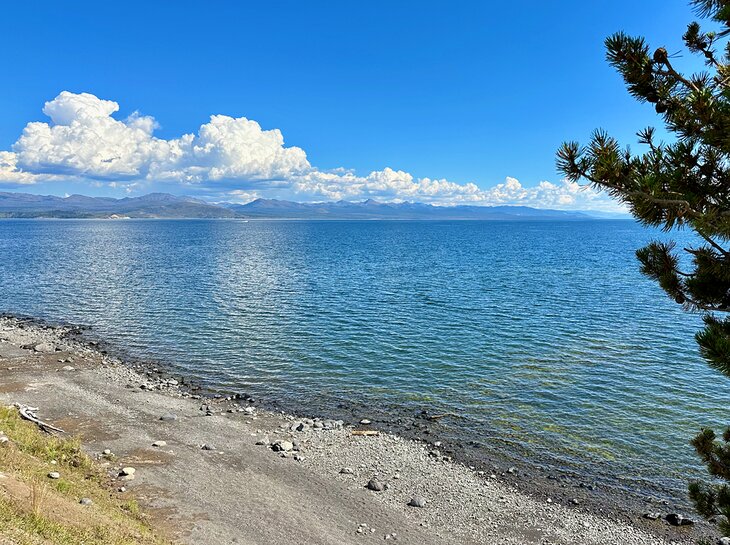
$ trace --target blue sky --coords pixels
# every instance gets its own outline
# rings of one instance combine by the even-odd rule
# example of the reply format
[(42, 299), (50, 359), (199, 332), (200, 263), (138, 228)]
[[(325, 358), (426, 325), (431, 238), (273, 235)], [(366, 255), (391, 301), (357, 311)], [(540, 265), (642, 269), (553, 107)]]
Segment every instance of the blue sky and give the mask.
[[(630, 145), (637, 129), (659, 122), (649, 105), (636, 104), (627, 94), (620, 79), (604, 60), (603, 39), (616, 30), (645, 35), (652, 45), (681, 50), (681, 34), (694, 16), (688, 3), (652, 1), (535, 2), (205, 2), (51, 2), (11, 3), (4, 7), (5, 28), (0, 37), (6, 73), (5, 84), (0, 86), (0, 158), (0, 189), (59, 194), (76, 193), (126, 196), (158, 190), (219, 200), (246, 200), (258, 196), (313, 200), (377, 198), (441, 203), (524, 204), (557, 208), (613, 207), (605, 198), (565, 187), (555, 169), (555, 150), (564, 139), (587, 140), (592, 129), (600, 126)], [(50, 108), (56, 120), (43, 113), (44, 104), (65, 91), (67, 95)], [(49, 130), (38, 126), (25, 127), (30, 122), (50, 123)], [(183, 134), (192, 134), (197, 139), (180, 143)], [(687, 53), (678, 63), (693, 64)], [(211, 123), (214, 113), (229, 116)], [(85, 92), (95, 98), (74, 98)]]

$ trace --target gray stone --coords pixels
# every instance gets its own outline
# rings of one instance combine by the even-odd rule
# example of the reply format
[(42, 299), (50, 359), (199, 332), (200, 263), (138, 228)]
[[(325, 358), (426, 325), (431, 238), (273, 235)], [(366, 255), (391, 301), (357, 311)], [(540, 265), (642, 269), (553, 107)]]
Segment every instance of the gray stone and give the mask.
[(208, 444), (203, 444), (201, 447), (202, 450), (211, 451), (216, 450), (215, 446)]
[(152, 443), (153, 448), (154, 447), (158, 447), (156, 448), (164, 447), (167, 445), (166, 441), (156, 441)]
[(367, 483), (367, 487), (369, 490), (378, 491), (378, 492), (383, 491), (386, 489), (386, 485), (383, 483), (374, 479), (372, 479)]
[(350, 475), (354, 474), (354, 472), (352, 468), (347, 467), (343, 467), (340, 471), (339, 473), (342, 474)]
[(60, 477), (60, 473), (56, 472), (49, 472), (47, 476), (51, 479), (59, 479)]
[(120, 472), (120, 476), (130, 476), (135, 474), (136, 470), (135, 468), (131, 467), (123, 467)]
[(412, 507), (423, 508), (425, 507), (427, 502), (426, 499), (420, 496), (415, 496), (409, 501), (408, 505)]
[(178, 417), (177, 416), (177, 415), (170, 413), (169, 413), (162, 415), (159, 419), (159, 420), (164, 421), (176, 421)]
[(284, 452), (288, 452), (293, 450), (294, 446), (292, 442), (284, 440), (278, 440), (272, 444), (272, 450), (277, 451)]
[(49, 343), (41, 343), (36, 345), (35, 345), (34, 349), (36, 352), (45, 353), (51, 353), (55, 352), (55, 346)]
[(89, 498), (83, 497), (85, 498), (81, 498), (79, 502), (82, 505), (92, 505), (93, 503), (93, 501)]
[(644, 513), (643, 518), (651, 520), (657, 520), (661, 518), (661, 513), (655, 512), (646, 512), (648, 513)]
[(730, 545), (730, 537), (722, 537), (717, 541), (717, 545)]

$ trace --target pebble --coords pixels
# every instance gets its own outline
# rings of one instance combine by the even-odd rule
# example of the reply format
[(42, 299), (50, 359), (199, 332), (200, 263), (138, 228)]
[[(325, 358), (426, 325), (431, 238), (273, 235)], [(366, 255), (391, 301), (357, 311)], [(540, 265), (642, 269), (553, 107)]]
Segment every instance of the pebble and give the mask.
[(352, 468), (347, 467), (343, 467), (339, 472), (341, 474), (351, 475), (355, 473), (354, 472)]
[(177, 415), (170, 413), (169, 413), (162, 415), (159, 419), (159, 420), (164, 421), (176, 421), (178, 417), (177, 416)]
[(386, 489), (386, 485), (383, 483), (374, 479), (371, 479), (367, 484), (367, 486), (366, 486), (369, 490), (378, 491), (378, 492), (383, 491)]
[(47, 476), (51, 479), (59, 479), (60, 477), (60, 473), (56, 472), (49, 472)]
[(111, 450), (109, 449), (104, 449), (102, 452), (102, 453), (104, 456), (108, 456), (111, 455)]
[(717, 545), (730, 545), (730, 537), (722, 537), (717, 541)]
[(570, 503), (574, 505), (579, 505), (580, 501), (576, 498), (574, 498), (570, 500)]
[(426, 499), (420, 496), (415, 496), (409, 501), (408, 505), (412, 507), (424, 508), (425, 507), (427, 502)]
[(201, 447), (202, 450), (211, 451), (216, 450), (215, 446), (208, 444), (203, 444)]
[(371, 420), (367, 419), (361, 419), (359, 423), (362, 425), (368, 425), (372, 423)]
[(120, 472), (120, 476), (131, 476), (135, 474), (136, 470), (135, 468), (131, 467), (123, 467)]
[(153, 448), (154, 447), (159, 447), (157, 448), (164, 447), (167, 445), (166, 441), (156, 441), (152, 443)]
[(92, 505), (93, 503), (93, 501), (89, 498), (83, 497), (85, 498), (81, 498), (79, 502), (82, 505)]
[(651, 520), (657, 520), (661, 518), (661, 513), (655, 512), (648, 512), (643, 514), (643, 518)]
[(74, 367), (67, 365), (62, 368), (63, 371), (74, 371), (75, 369)]

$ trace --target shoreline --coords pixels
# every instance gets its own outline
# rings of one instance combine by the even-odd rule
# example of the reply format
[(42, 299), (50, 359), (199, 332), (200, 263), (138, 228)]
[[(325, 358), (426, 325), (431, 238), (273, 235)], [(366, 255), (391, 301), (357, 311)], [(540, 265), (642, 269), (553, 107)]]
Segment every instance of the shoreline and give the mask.
[[(94, 337), (88, 328), (4, 314), (0, 316), (0, 348), (13, 343), (11, 338), (21, 330), (27, 336), (48, 340), (67, 349), (40, 355), (41, 360), (58, 359), (59, 352), (75, 354), (70, 358), (98, 360), (88, 371), (104, 372), (112, 382), (127, 381), (125, 385), (115, 387), (143, 396), (163, 396), (185, 402), (188, 409), (195, 405), (199, 416), (210, 414), (213, 418), (234, 419), (237, 415), (281, 423), (270, 430), (249, 432), (260, 437), (274, 434), (285, 435), (289, 441), (309, 444), (300, 453), (285, 458), (302, 457), (300, 466), (307, 466), (314, 457), (315, 469), (320, 470), (325, 460), (318, 458), (318, 449), (322, 448), (335, 465), (328, 468), (335, 479), (342, 480), (336, 466), (357, 466), (353, 452), (364, 458), (381, 455), (383, 447), (391, 456), (374, 464), (382, 466), (383, 470), (373, 470), (372, 463), (352, 468), (364, 482), (354, 489), (363, 488), (367, 481), (365, 473), (378, 475), (388, 473), (394, 488), (409, 480), (418, 481), (418, 475), (407, 475), (405, 459), (437, 481), (456, 477), (458, 487), (435, 483), (420, 483), (433, 495), (452, 494), (455, 499), (474, 492), (473, 487), (486, 487), (497, 499), (485, 509), (476, 509), (467, 517), (443, 526), (444, 520), (463, 515), (452, 511), (470, 511), (456, 500), (441, 509), (436, 520), (426, 525), (431, 532), (458, 528), (466, 544), (484, 529), (475, 528), (472, 519), (502, 510), (514, 517), (514, 506), (522, 506), (538, 518), (546, 516), (544, 511), (554, 511), (552, 521), (525, 534), (524, 521), (511, 521), (515, 528), (500, 528), (499, 542), (511, 543), (518, 528), (521, 537), (515, 543), (542, 543), (545, 536), (556, 533), (557, 543), (571, 543), (580, 533), (582, 542), (607, 543), (606, 539), (617, 539), (616, 543), (666, 543), (665, 538), (681, 543), (715, 535), (707, 524), (700, 523), (691, 528), (675, 528), (662, 521), (646, 520), (635, 509), (639, 506), (607, 502), (600, 489), (570, 479), (558, 478), (553, 482), (535, 475), (533, 467), (516, 469), (488, 467), (490, 462), (469, 460), (464, 454), (442, 447), (436, 433), (415, 433), (422, 437), (410, 437), (373, 417), (373, 425), (361, 426), (351, 419), (340, 424), (331, 419), (307, 419), (274, 411), (285, 404), (219, 392), (191, 383), (183, 376), (165, 369), (166, 365), (125, 358), (122, 350)], [(352, 430), (361, 428), (379, 430), (379, 436), (353, 439)], [(26, 362), (39, 353), (27, 344), (14, 347), (29, 354), (15, 357)], [(0, 352), (0, 378), (5, 374), (7, 355)], [(368, 494), (375, 499), (392, 497), (389, 491)], [(5, 402), (10, 394), (7, 387), (0, 387), (0, 400)], [(643, 511), (666, 511), (668, 507), (659, 505)], [(271, 451), (269, 445), (257, 445), (259, 451)], [(439, 543), (432, 534), (424, 543)], [(626, 541), (626, 536), (635, 532), (636, 540)], [(75, 370), (59, 376), (74, 378)], [(402, 499), (396, 507), (402, 511), (406, 501)], [(279, 457), (275, 452), (266, 452), (269, 456)], [(404, 513), (412, 514), (415, 509), (409, 508)], [(563, 524), (563, 520), (570, 520), (572, 526)], [(568, 532), (572, 537), (562, 536), (560, 532)], [(429, 441), (423, 440), (423, 435), (429, 435)], [(395, 480), (398, 471), (404, 474)], [(481, 490), (476, 498), (485, 496)], [(439, 530), (433, 525), (442, 524)]]

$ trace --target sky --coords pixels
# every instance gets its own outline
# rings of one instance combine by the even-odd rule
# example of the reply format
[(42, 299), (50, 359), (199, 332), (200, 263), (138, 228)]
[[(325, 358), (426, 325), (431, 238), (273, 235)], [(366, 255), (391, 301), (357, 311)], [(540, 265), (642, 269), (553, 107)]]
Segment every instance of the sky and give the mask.
[[(0, 86), (0, 190), (62, 195), (75, 193), (121, 197), (160, 191), (218, 201), (246, 202), (259, 197), (304, 201), (345, 200), (417, 201), (438, 204), (519, 204), (545, 208), (611, 210), (621, 208), (604, 194), (563, 181), (555, 166), (555, 151), (564, 140), (587, 142), (593, 129), (601, 127), (626, 144), (635, 144), (638, 129), (661, 123), (649, 104), (637, 104), (626, 92), (621, 79), (604, 60), (603, 38), (618, 30), (645, 36), (652, 47), (665, 46), (671, 52), (682, 50), (681, 35), (695, 16), (687, 2), (632, 1), (550, 2), (419, 1), (317, 2), (170, 1), (110, 3), (41, 1), (8, 3), (3, 9), (4, 84)], [(691, 69), (700, 67), (687, 52), (675, 61)]]

